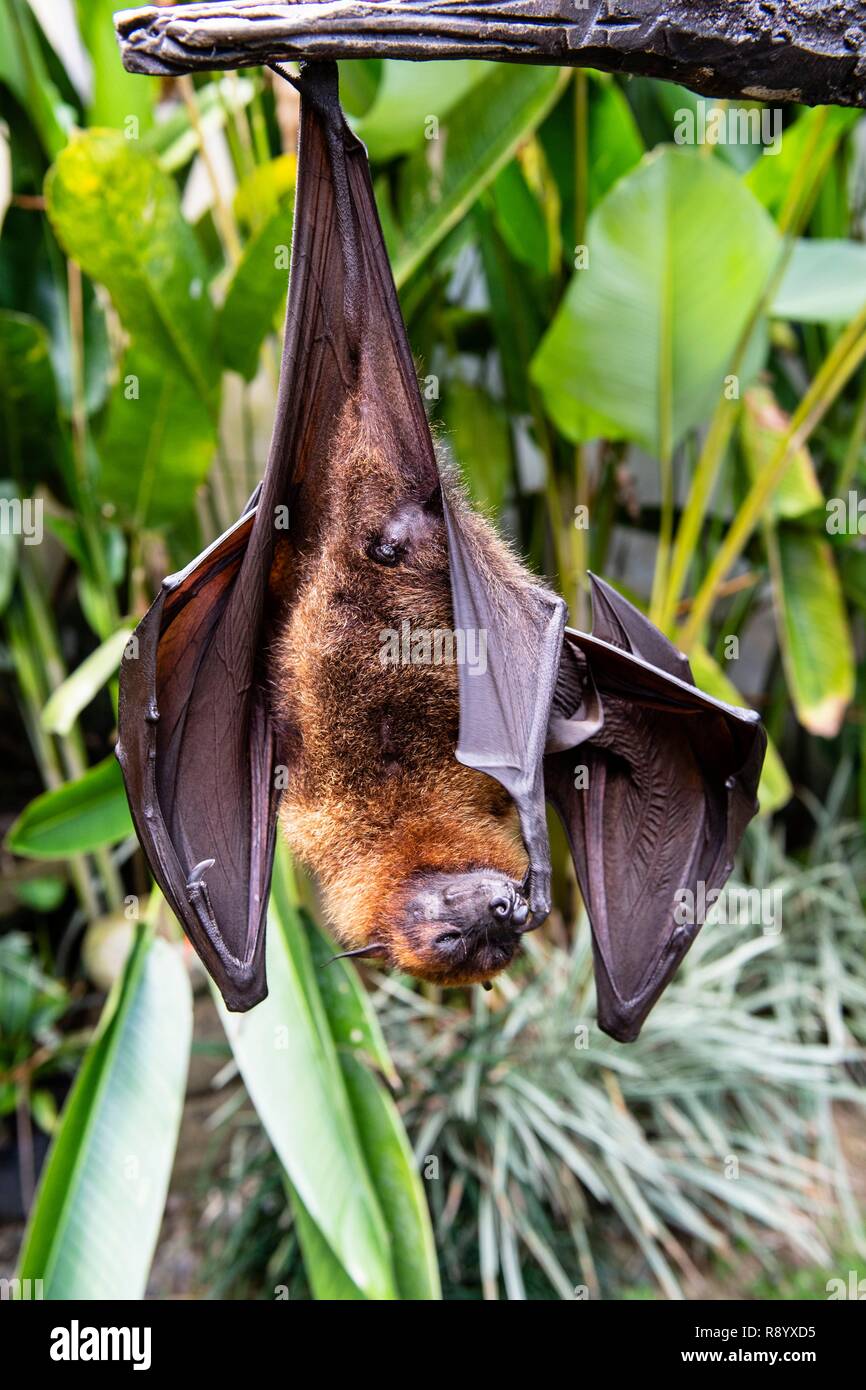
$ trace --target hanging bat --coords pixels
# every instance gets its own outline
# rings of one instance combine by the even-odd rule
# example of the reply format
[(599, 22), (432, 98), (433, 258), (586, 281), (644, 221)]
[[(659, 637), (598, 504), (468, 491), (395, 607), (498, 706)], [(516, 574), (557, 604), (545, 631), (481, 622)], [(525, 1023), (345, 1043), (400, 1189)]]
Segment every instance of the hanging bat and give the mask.
[(696, 689), (687, 661), (632, 605), (593, 577), (593, 633), (568, 629), (564, 601), (532, 576), (487, 522), (472, 511), (456, 479), (437, 462), (377, 215), (365, 150), (343, 121), (333, 63), (310, 63), (302, 71), (300, 141), (290, 286), (275, 427), (264, 479), (240, 520), (182, 572), (169, 578), (136, 631), (139, 654), (121, 667), (118, 752), (137, 833), (158, 883), (231, 1010), (248, 1010), (266, 995), (263, 936), (277, 821), (296, 855), (316, 872), (330, 925), (346, 954), (369, 957), (443, 987), (485, 983), (516, 959), (524, 935), (550, 911), (550, 862), (545, 807), (550, 800), (564, 823), (593, 931), (600, 1027), (620, 1040), (632, 1040), (689, 947), (700, 925), (675, 920), (678, 892), (722, 886), (755, 801), (766, 739), (756, 714), (716, 702)]

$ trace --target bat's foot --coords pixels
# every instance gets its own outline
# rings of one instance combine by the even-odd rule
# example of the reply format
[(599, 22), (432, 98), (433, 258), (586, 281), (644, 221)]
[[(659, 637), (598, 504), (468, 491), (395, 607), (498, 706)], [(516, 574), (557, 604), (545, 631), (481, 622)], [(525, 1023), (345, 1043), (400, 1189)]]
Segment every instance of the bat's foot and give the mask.
[(549, 870), (540, 870), (536, 868), (528, 870), (522, 885), (522, 892), (529, 905), (529, 918), (522, 931), (530, 931), (536, 929), (546, 920), (552, 908), (551, 889), (551, 875)]

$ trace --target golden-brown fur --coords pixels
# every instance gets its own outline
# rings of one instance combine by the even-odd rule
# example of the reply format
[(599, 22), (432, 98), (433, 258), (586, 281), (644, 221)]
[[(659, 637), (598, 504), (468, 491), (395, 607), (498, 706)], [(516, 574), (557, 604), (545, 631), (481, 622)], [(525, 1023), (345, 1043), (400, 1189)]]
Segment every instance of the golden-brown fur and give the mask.
[[(497, 869), (514, 880), (523, 876), (526, 862), (510, 797), (496, 781), (455, 761), (459, 714), (456, 665), (382, 663), (383, 633), (409, 622), (413, 631), (450, 629), (453, 624), (442, 506), (414, 507), (412, 540), (401, 563), (392, 568), (370, 559), (369, 546), (406, 500), (393, 461), (382, 457), (373, 438), (353, 421), (346, 424), (329, 468), (328, 495), (321, 510), (327, 524), (307, 556), (283, 555), (276, 571), (282, 591), (293, 595), (272, 647), (270, 669), (272, 708), (289, 777), (281, 808), (282, 827), (291, 848), (317, 874), (332, 927), (346, 949), (382, 942), (390, 964), (425, 978), (442, 978), (442, 969), (427, 957), (419, 938), (404, 929), (403, 911), (414, 881), (425, 872), (461, 873), (476, 868)], [(504, 544), (480, 518), (474, 519), (484, 560), (512, 581), (524, 574)], [(451, 969), (449, 983), (468, 983), (479, 974)]]

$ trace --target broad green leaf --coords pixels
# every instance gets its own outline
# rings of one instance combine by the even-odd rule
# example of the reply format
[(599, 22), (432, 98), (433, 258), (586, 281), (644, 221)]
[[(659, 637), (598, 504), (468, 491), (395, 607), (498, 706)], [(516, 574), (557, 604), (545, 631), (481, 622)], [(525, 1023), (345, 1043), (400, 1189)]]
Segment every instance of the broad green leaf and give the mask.
[(493, 181), (491, 189), (496, 221), (504, 241), (514, 258), (523, 262), (538, 274), (546, 271), (549, 262), (548, 235), (543, 212), (538, 200), (529, 185), (517, 160), (511, 160)]
[(318, 1301), (367, 1301), (364, 1295), (351, 1280), (327, 1243), (291, 1183), (285, 1180), (296, 1222), (305, 1269), (314, 1298)]
[(568, 73), (549, 68), (500, 66), (470, 91), (440, 123), (438, 140), (428, 141), (408, 158), (400, 174), (400, 230), (393, 269), (398, 287), (404, 283), (463, 216), (521, 144), (537, 127), (570, 77)]
[(262, 344), (267, 334), (273, 330), (276, 318), (285, 302), (288, 285), (288, 263), (291, 245), (291, 210), (279, 205), (263, 226), (252, 235), (234, 272), (218, 320), (218, 335), (225, 365), (250, 380), (255, 376)]
[[(756, 385), (745, 393), (740, 422), (740, 432), (743, 451), (752, 481), (771, 464), (780, 442), (789, 427), (789, 417), (779, 406), (771, 390), (763, 385)], [(792, 519), (824, 506), (824, 498), (808, 448), (804, 445), (793, 456), (784, 477), (773, 495), (770, 505), (773, 517)]]
[(437, 1260), (426, 1199), (404, 1128), (394, 1103), (384, 1087), (356, 1057), (345, 1051), (340, 1056), (355, 1119), (369, 1170), (375, 1177), (376, 1188), (390, 1235), (399, 1296), (401, 1300), (435, 1300), (441, 1297)]
[(59, 433), (57, 391), (51, 360), (49, 336), (43, 324), (30, 315), (0, 309), (0, 436), (3, 442), (3, 464), (20, 486), (35, 485), (50, 478), (52, 470), (62, 455), (63, 446)]
[(799, 722), (813, 734), (830, 738), (838, 733), (855, 688), (855, 657), (842, 589), (831, 547), (824, 538), (782, 526), (767, 531), (778, 633), (786, 675)]
[(370, 160), (380, 162), (414, 150), (426, 140), (436, 139), (436, 122), (441, 123), (464, 97), (495, 70), (493, 64), (471, 60), (458, 63), (448, 61), (414, 62), (396, 60), (385, 62), (372, 105), (361, 118), (352, 122), (355, 131), (367, 148)]
[(110, 996), (67, 1101), (39, 1187), (21, 1257), (19, 1278), (43, 1279), (46, 1299), (143, 1299), (162, 1216), (182, 1112), (192, 1030), (192, 1000), (187, 974), (179, 950), (158, 939), (152, 941), (146, 929), (141, 931), (118, 986)]
[(54, 158), (66, 143), (68, 133), (75, 118), (75, 112), (63, 100), (50, 75), (40, 42), (37, 23), (25, 0), (6, 0), (0, 7), (0, 82), (8, 86), (29, 116), (44, 148), (50, 158)]
[[(765, 816), (779, 809), (789, 801), (793, 793), (793, 788), (781, 758), (773, 742), (769, 740), (758, 790), (760, 807), (759, 814)], [(714, 659), (703, 647), (695, 646), (689, 651), (689, 660), (697, 686), (708, 694), (733, 706), (743, 706), (743, 699), (736, 687), (722, 671)]]
[(866, 244), (848, 240), (827, 238), (823, 239), (801, 239), (796, 242), (772, 305), (773, 316), (803, 323), (847, 322), (866, 304)]
[(615, 81), (602, 79), (592, 82), (590, 90), (588, 139), (589, 143), (588, 176), (588, 201), (590, 208), (594, 207), (617, 181), (639, 162), (644, 153), (644, 143), (625, 94)]
[(117, 9), (116, 0), (75, 0), (79, 29), (92, 59), (92, 97), (87, 109), (87, 123), (91, 126), (107, 126), (120, 128), (128, 139), (139, 139), (152, 125), (156, 83), (144, 81), (124, 69), (114, 29), (113, 16)]
[(37, 859), (62, 858), (117, 843), (134, 832), (119, 766), (114, 757), (110, 755), (79, 778), (38, 796), (25, 809), (8, 832), (5, 845), (11, 852)]
[(575, 273), (562, 305), (533, 361), (532, 376), (544, 394), (549, 413), (562, 432), (574, 441), (596, 436), (597, 422), (586, 423), (587, 409), (613, 424), (613, 434), (634, 440), (657, 456), (678, 443), (688, 429), (703, 420), (718, 397), (737, 341), (764, 287), (778, 250), (778, 234), (766, 213), (727, 166), (688, 151), (664, 147), (647, 156), (636, 169), (617, 182), (592, 215), (588, 229), (589, 265)]
[(371, 108), (381, 81), (386, 61), (379, 59), (352, 59), (338, 63), (340, 99), (344, 110), (354, 117), (361, 117)]
[(221, 1018), (250, 1097), (292, 1184), (319, 1231), (357, 1287), (369, 1298), (394, 1298), (396, 1291), (387, 1230), (362, 1154), (340, 1065), (318, 989), (317, 976), (305, 934), (281, 876), (281, 848), (278, 854), (267, 936), (268, 998), (247, 1014), (230, 1014), (220, 1005)]
[(136, 527), (157, 527), (173, 521), (187, 510), (198, 486), (203, 482), (214, 459), (217, 445), (216, 423), (208, 404), (186, 373), (167, 371), (165, 362), (135, 342), (125, 356), (96, 445), (100, 463), (96, 481), (101, 501), (115, 509), (121, 520)]
[(82, 663), (52, 694), (42, 712), (42, 725), (46, 731), (63, 735), (70, 732), (80, 712), (87, 707), (118, 669), (123, 652), (132, 633), (132, 628), (121, 628), (102, 643)]
[(473, 500), (483, 508), (495, 514), (500, 512), (511, 477), (512, 460), (508, 417), (500, 404), (484, 388), (457, 380), (448, 384), (443, 405), (444, 420), (449, 434), (449, 443), (467, 481)]
[(317, 981), (332, 1038), (337, 1045), (370, 1058), (393, 1085), (398, 1078), (369, 995), (362, 983), (357, 971), (349, 961), (333, 958), (339, 948), (317, 927), (310, 922), (308, 936), (312, 959), (317, 971)]
[(63, 246), (91, 277), (107, 287), (126, 330), (172, 371), (185, 372), (205, 401), (212, 401), (218, 376), (213, 364), (213, 312), (207, 289), (206, 265), (192, 230), (182, 216), (176, 186), (151, 155), (117, 132), (95, 129), (76, 135), (47, 174), (45, 189), (48, 215)]

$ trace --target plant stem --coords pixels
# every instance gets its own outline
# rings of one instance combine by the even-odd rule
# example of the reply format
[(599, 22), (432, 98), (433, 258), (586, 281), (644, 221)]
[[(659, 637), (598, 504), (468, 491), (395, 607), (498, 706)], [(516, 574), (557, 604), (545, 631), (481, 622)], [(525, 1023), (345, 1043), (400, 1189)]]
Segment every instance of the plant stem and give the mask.
[[(34, 656), (35, 646), (21, 611), (16, 607), (9, 610), (7, 620), (7, 635), (16, 673), (20, 708), (44, 786), (51, 791), (63, 784), (64, 774), (54, 742), (41, 726), (41, 711), (47, 693)], [(70, 875), (80, 904), (91, 921), (99, 916), (99, 905), (93, 888), (88, 861), (84, 855), (76, 855), (69, 858)]]
[(209, 152), (196, 98), (194, 85), (191, 76), (185, 75), (176, 79), (188, 112), (190, 123), (197, 137), (200, 155), (210, 184), (213, 197), (214, 218), (223, 246), (227, 261), (235, 266), (241, 258), (242, 250), (240, 239), (231, 209), (223, 198), (218, 177)]
[(696, 596), (689, 616), (679, 635), (679, 642), (687, 650), (695, 641), (713, 605), (719, 587), (738, 558), (760, 520), (774, 491), (781, 482), (794, 455), (801, 448), (866, 356), (866, 305), (836, 343), (793, 416), (768, 465), (755, 479), (710, 567)]
[[(574, 576), (574, 592), (568, 595), (574, 604), (573, 618), (577, 626), (582, 629), (586, 626), (587, 614), (586, 571), (588, 567), (587, 542), (587, 530), (578, 523), (578, 508), (588, 507), (585, 448), (581, 443), (574, 447), (573, 485), (574, 511), (571, 528), (572, 567)], [(585, 69), (576, 69), (574, 77), (575, 198), (575, 248), (585, 243), (588, 209), (588, 78)]]

